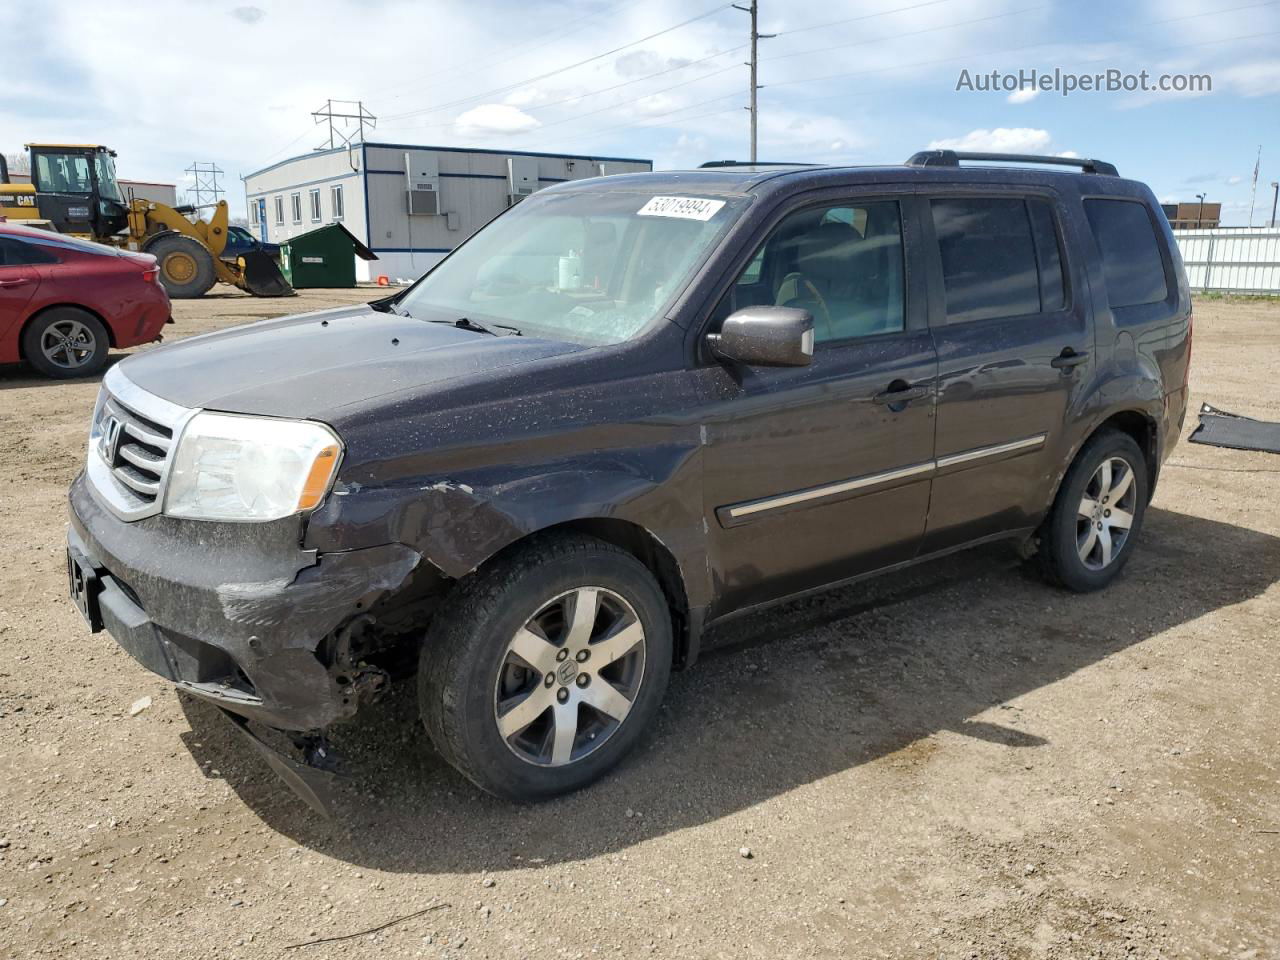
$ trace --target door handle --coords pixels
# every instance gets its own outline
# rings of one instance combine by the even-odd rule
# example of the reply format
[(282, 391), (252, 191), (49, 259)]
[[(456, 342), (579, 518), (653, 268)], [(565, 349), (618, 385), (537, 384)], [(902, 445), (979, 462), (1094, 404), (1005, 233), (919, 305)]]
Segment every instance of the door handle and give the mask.
[(1050, 361), (1050, 365), (1056, 369), (1065, 370), (1069, 370), (1085, 362), (1089, 359), (1089, 355), (1087, 351), (1076, 352), (1073, 348), (1068, 347), (1063, 349), (1059, 356)]
[(30, 282), (28, 278), (21, 278), (0, 279), (0, 287), (9, 287), (16, 286)]
[(900, 409), (910, 402), (927, 398), (932, 392), (929, 387), (921, 386), (911, 387), (904, 381), (895, 381), (888, 389), (872, 397), (873, 402), (886, 405), (893, 409)]

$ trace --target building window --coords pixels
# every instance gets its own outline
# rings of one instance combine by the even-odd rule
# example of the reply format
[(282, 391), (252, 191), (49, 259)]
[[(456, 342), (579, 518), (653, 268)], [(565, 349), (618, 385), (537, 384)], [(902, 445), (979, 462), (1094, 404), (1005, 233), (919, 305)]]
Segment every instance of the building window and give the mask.
[(283, 225), (285, 221), (284, 216), (284, 204), (282, 195), (274, 197), (275, 213), (275, 221), (276, 225)]
[(321, 203), (321, 193), (319, 189), (314, 189), (310, 191), (310, 202), (311, 222), (316, 223), (320, 223), (322, 218)]
[(302, 206), (301, 195), (299, 192), (291, 193), (291, 208), (292, 222), (299, 225), (302, 221)]
[(255, 225), (259, 224), (259, 214), (257, 201), (252, 199), (249, 203), (251, 223)]
[(331, 186), (331, 203), (334, 221), (341, 221), (344, 217), (344, 205), (343, 186), (340, 184)]

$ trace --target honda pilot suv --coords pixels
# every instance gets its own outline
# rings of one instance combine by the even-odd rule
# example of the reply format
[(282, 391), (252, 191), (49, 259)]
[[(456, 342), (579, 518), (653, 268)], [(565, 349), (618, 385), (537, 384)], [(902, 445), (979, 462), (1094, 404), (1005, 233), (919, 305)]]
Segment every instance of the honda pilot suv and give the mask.
[(1192, 307), (1177, 248), (1152, 191), (1100, 161), (941, 152), (882, 167), (745, 166), (617, 176), (557, 185), (527, 198), (470, 238), (410, 288), (382, 301), (227, 329), (127, 358), (106, 375), (93, 416), (86, 469), (72, 484), (68, 560), (72, 595), (94, 630), (104, 628), (142, 665), (225, 711), (258, 743), (292, 737), (267, 758), (314, 802), (312, 770), (326, 758), (325, 730), (358, 714), (411, 654), (425, 731), (440, 754), (477, 785), (503, 797), (533, 800), (584, 786), (619, 762), (655, 718), (672, 669), (694, 663), (706, 628), (738, 614), (993, 540), (1016, 540), (1058, 586), (1085, 592), (1111, 583), (1132, 556), (1160, 469), (1184, 422)]

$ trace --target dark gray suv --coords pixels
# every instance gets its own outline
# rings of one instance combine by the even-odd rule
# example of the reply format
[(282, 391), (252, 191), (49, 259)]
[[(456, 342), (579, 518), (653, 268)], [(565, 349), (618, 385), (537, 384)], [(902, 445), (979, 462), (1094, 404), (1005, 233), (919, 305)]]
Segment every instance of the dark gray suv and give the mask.
[[(1000, 538), (1034, 549), (1049, 581), (1081, 592), (1106, 586), (1130, 558), (1160, 469), (1184, 422), (1192, 308), (1176, 246), (1151, 190), (1098, 161), (931, 152), (887, 167), (736, 167), (609, 177), (546, 188), (497, 218), (406, 291), (379, 302), (229, 329), (128, 358), (106, 375), (93, 418), (87, 467), (72, 485), (68, 564), (72, 594), (94, 630), (105, 627), (141, 664), (221, 708), (261, 744), (252, 724), (290, 732), (305, 761), (322, 762), (325, 729), (358, 713), (412, 652), (424, 725), (437, 750), (481, 788), (518, 800), (553, 795), (592, 782), (630, 750), (658, 709), (672, 668), (694, 662), (705, 627), (735, 614)], [(270, 761), (314, 801), (308, 765), (268, 752)]]

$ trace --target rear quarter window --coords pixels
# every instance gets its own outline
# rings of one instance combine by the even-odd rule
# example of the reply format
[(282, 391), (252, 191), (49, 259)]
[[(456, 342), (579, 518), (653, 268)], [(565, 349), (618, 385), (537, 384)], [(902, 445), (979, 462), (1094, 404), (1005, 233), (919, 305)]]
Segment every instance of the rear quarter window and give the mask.
[(1114, 308), (1139, 305), (1163, 301), (1168, 293), (1163, 261), (1155, 229), (1145, 204), (1135, 201), (1094, 198), (1084, 200), (1085, 211), (1100, 252), (1110, 307)]

